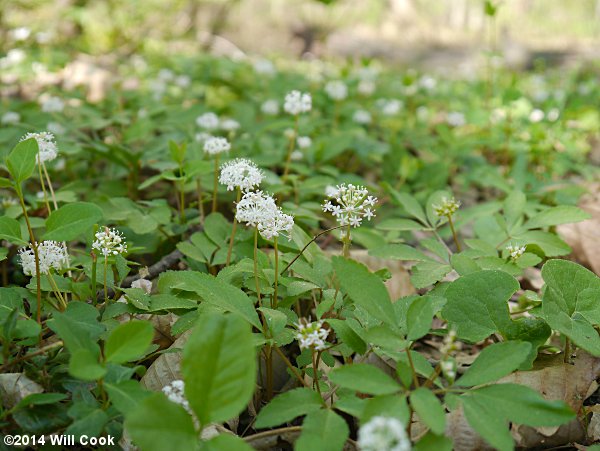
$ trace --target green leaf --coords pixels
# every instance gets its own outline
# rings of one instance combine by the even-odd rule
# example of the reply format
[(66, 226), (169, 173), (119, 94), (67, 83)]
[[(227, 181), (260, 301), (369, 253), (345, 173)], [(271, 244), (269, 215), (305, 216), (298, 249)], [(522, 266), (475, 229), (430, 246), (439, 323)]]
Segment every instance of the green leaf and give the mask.
[(238, 436), (226, 433), (222, 433), (205, 442), (201, 442), (201, 451), (253, 451), (254, 449)]
[(425, 227), (421, 224), (415, 221), (407, 219), (385, 219), (375, 226), (377, 229), (387, 231), (402, 231), (423, 230)]
[(179, 405), (169, 401), (163, 393), (157, 393), (148, 397), (141, 402), (138, 408), (126, 415), (125, 427), (137, 445), (144, 451), (163, 451), (167, 449), (180, 450), (198, 450), (198, 436), (191, 416)]
[(412, 268), (412, 274), (410, 278), (415, 288), (425, 288), (443, 279), (452, 269), (450, 265), (441, 263), (434, 261), (425, 261), (419, 263)]
[(97, 319), (99, 315), (98, 309), (84, 302), (70, 302), (64, 313), (57, 312), (53, 314), (53, 318), (47, 323), (50, 329), (57, 333), (71, 353), (83, 348), (93, 351), (97, 350), (97, 341), (100, 336), (105, 330), (105, 326), (99, 323)]
[(479, 403), (490, 406), (490, 408), (496, 415), (518, 424), (522, 424), (534, 427), (558, 426), (575, 419), (575, 414), (564, 401), (549, 401), (543, 398), (541, 394), (529, 387), (521, 385), (508, 383), (506, 384), (495, 384), (469, 391), (466, 396), (476, 399)]
[(72, 240), (85, 233), (91, 233), (93, 225), (99, 222), (103, 216), (102, 210), (94, 204), (83, 202), (74, 202), (76, 203), (67, 204), (52, 212), (46, 221), (46, 232), (44, 235), (44, 240), (68, 241)]
[(351, 348), (356, 352), (360, 354), (364, 354), (367, 350), (367, 345), (360, 336), (359, 337), (346, 322), (345, 320), (333, 319), (327, 319), (327, 323), (333, 328), (337, 336), (341, 338), (342, 342)]
[(388, 324), (393, 325), (395, 316), (393, 307), (387, 290), (381, 279), (376, 275), (370, 272), (366, 266), (352, 260), (341, 257), (333, 257), (332, 262), (333, 267), (340, 283), (341, 288), (350, 298), (355, 303), (366, 311), (375, 318)]
[(427, 224), (427, 221), (424, 210), (417, 200), (416, 200), (411, 194), (394, 191), (392, 193), (393, 198), (402, 205), (403, 208), (412, 216), (417, 219), (424, 224)]
[(523, 363), (519, 366), (518, 370), (526, 370), (531, 369), (534, 361), (537, 357), (539, 347), (545, 344), (553, 331), (543, 319), (531, 316), (519, 318), (513, 322), (513, 326), (506, 334), (507, 340), (516, 341), (526, 341), (532, 344), (530, 353)]
[(3, 215), (0, 219), (0, 240), (6, 240), (14, 244), (25, 246), (29, 243), (22, 239), (21, 229), (20, 225), (18, 221), (12, 218)]
[(508, 423), (504, 418), (500, 417), (492, 410), (492, 406), (479, 402), (472, 397), (468, 396), (460, 396), (465, 416), (471, 426), (487, 443), (500, 451), (512, 451), (514, 448), (514, 443), (508, 427)]
[(410, 246), (403, 244), (388, 244), (386, 246), (369, 250), (369, 255), (376, 257), (390, 259), (409, 261), (432, 261), (433, 259), (422, 252)]
[(159, 282), (159, 289), (161, 292), (169, 290), (178, 289), (195, 292), (201, 296), (204, 301), (220, 308), (226, 311), (237, 313), (258, 329), (263, 329), (252, 301), (242, 290), (208, 274), (191, 271), (168, 271), (160, 275)]
[(259, 412), (254, 426), (259, 429), (276, 426), (290, 421), (298, 417), (320, 409), (323, 407), (320, 396), (315, 391), (308, 388), (302, 387), (284, 393), (276, 397)]
[(527, 358), (531, 348), (531, 344), (527, 342), (513, 342), (506, 342), (496, 343), (483, 349), (476, 359), (462, 377), (456, 381), (456, 385), (468, 386), (472, 386), (484, 384), (495, 381), (519, 368), (523, 361)]
[(154, 329), (151, 323), (146, 321), (130, 321), (116, 327), (111, 333), (106, 342), (104, 352), (106, 361), (116, 363), (123, 363), (131, 361), (142, 356), (151, 344), (154, 334)]
[(506, 217), (506, 221), (509, 228), (510, 229), (517, 224), (517, 223), (521, 218), (525, 210), (526, 204), (526, 197), (524, 193), (520, 191), (516, 190), (509, 194), (505, 200), (503, 204), (503, 209)]
[(72, 353), (69, 363), (69, 373), (76, 378), (87, 381), (93, 381), (102, 378), (106, 373), (106, 368), (98, 362), (99, 352), (94, 352), (85, 348), (80, 348)]
[(125, 380), (120, 382), (112, 384), (110, 383), (105, 383), (104, 386), (109, 396), (112, 405), (123, 414), (127, 415), (137, 409), (142, 401), (153, 393), (145, 389), (136, 380)]
[(532, 229), (558, 225), (562, 224), (579, 222), (591, 218), (590, 214), (577, 207), (562, 205), (564, 206), (551, 207), (537, 214), (524, 224), (524, 228), (528, 229)]
[(593, 326), (600, 324), (600, 310), (597, 305), (600, 298), (600, 278), (593, 273), (578, 264), (564, 260), (550, 260), (542, 267), (542, 276), (546, 284), (544, 288), (542, 300), (542, 309), (544, 317), (551, 328), (562, 333), (571, 339), (577, 345), (596, 356), (600, 356), (600, 338)]
[(435, 308), (435, 304), (429, 296), (423, 296), (414, 300), (410, 305), (407, 312), (407, 329), (408, 327), (407, 339), (412, 341), (417, 340), (429, 333), (432, 323), (433, 317), (436, 313)]
[(444, 434), (446, 422), (445, 419), (445, 411), (440, 401), (428, 388), (420, 387), (413, 391), (410, 395), (410, 402), (416, 412), (424, 423), (436, 434)]
[(479, 271), (461, 277), (449, 285), (445, 293), (447, 302), (442, 311), (442, 316), (456, 327), (457, 333), (460, 338), (475, 342), (481, 341), (494, 332), (509, 330), (512, 326), (507, 302), (519, 287), (518, 282), (510, 275), (501, 271)]
[(349, 435), (349, 428), (345, 420), (337, 414), (331, 410), (319, 410), (308, 414), (303, 423), (302, 428), (302, 432), (295, 445), (295, 451), (307, 451), (322, 450), (335, 451), (342, 450)]
[(36, 157), (39, 151), (37, 141), (33, 138), (31, 138), (20, 142), (15, 146), (6, 159), (6, 165), (12, 177), (15, 181), (19, 191), (20, 191), (20, 184), (32, 175), (35, 169), (36, 163)]
[(442, 435), (437, 435), (431, 432), (422, 437), (419, 441), (413, 448), (414, 451), (452, 451), (453, 447), (453, 444), (451, 439)]
[(329, 378), (334, 384), (363, 393), (375, 395), (382, 395), (396, 393), (401, 389), (400, 385), (388, 375), (378, 368), (374, 366), (366, 364), (353, 364), (334, 369), (330, 373)]
[(201, 316), (184, 349), (182, 367), (185, 384), (185, 393), (192, 408), (203, 425), (213, 422), (221, 422), (232, 418), (245, 408), (254, 391), (256, 376), (256, 358), (252, 335), (249, 326), (239, 317), (235, 315), (206, 314)]
[(57, 403), (67, 398), (67, 395), (63, 393), (35, 393), (25, 397), (15, 406), (15, 410), (21, 408), (29, 406), (38, 405), (45, 405)]

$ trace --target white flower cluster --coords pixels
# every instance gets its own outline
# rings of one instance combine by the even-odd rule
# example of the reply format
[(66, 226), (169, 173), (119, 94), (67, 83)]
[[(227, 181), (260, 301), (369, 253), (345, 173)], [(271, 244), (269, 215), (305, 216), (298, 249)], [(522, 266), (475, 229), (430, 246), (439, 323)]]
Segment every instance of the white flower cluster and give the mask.
[(252, 227), (257, 227), (260, 234), (266, 239), (272, 239), (280, 235), (285, 235), (290, 233), (294, 224), (293, 216), (285, 214), (276, 204), (273, 197), (260, 191), (246, 193), (238, 203), (236, 209), (236, 219)]
[(8, 111), (1, 116), (0, 122), (2, 124), (14, 124), (20, 122), (21, 118), (21, 117), (18, 112)]
[(526, 248), (526, 246), (521, 246), (513, 244), (509, 244), (506, 248), (511, 260), (514, 261), (518, 260), (525, 252)]
[(402, 422), (395, 418), (389, 417), (377, 416), (372, 418), (365, 424), (360, 427), (358, 434), (358, 443), (360, 451), (411, 451), (411, 443), (408, 437)]
[(58, 153), (58, 149), (56, 144), (54, 140), (54, 134), (47, 132), (41, 132), (37, 133), (28, 133), (22, 137), (20, 141), (23, 141), (28, 139), (33, 138), (37, 141), (39, 152), (37, 158), (38, 163), (48, 161), (52, 161), (57, 157)]
[(245, 192), (253, 189), (261, 183), (264, 177), (263, 172), (257, 167), (255, 163), (247, 159), (240, 158), (224, 163), (221, 167), (219, 182), (224, 185), (227, 185), (227, 190), (231, 191), (237, 188)]
[(50, 96), (45, 98), (41, 102), (41, 107), (43, 112), (52, 113), (59, 113), (63, 111), (65, 106), (64, 102), (58, 97), (54, 96)]
[(360, 94), (365, 96), (369, 96), (373, 94), (374, 93), (376, 88), (376, 84), (373, 81), (369, 80), (361, 80), (358, 85), (357, 89)]
[(345, 83), (339, 80), (334, 80), (328, 82), (325, 86), (325, 90), (327, 94), (332, 100), (339, 101), (343, 100), (347, 97), (348, 93), (348, 89)]
[(285, 96), (284, 106), (284, 110), (288, 113), (293, 115), (297, 115), (301, 113), (306, 113), (311, 111), (312, 105), (312, 99), (310, 93), (302, 93), (297, 90), (293, 90)]
[(237, 130), (241, 127), (240, 126), (239, 122), (233, 119), (229, 118), (223, 118), (220, 123), (220, 127), (222, 130), (229, 131), (233, 131)]
[(360, 109), (354, 112), (353, 117), (353, 121), (359, 124), (361, 124), (365, 125), (371, 123), (372, 119), (371, 115), (368, 111)]
[(329, 334), (327, 330), (323, 328), (323, 321), (319, 320), (320, 321), (311, 322), (306, 324), (300, 323), (297, 324), (298, 331), (295, 337), (298, 341), (301, 349), (312, 348), (317, 351), (324, 350), (327, 346), (326, 340)]
[(110, 229), (106, 226), (103, 231), (100, 231), (95, 234), (95, 240), (91, 248), (98, 250), (106, 257), (110, 255), (117, 255), (127, 251), (127, 245), (122, 234), (114, 228)]
[(207, 130), (213, 130), (218, 128), (220, 123), (219, 118), (215, 113), (211, 112), (206, 112), (196, 118), (196, 123), (198, 126)]
[(268, 99), (262, 103), (261, 108), (262, 113), (269, 115), (276, 116), (279, 112), (279, 104), (277, 100), (272, 99)]
[(294, 216), (286, 214), (279, 208), (273, 214), (268, 216), (260, 222), (258, 224), (258, 228), (259, 232), (263, 238), (270, 240), (280, 235), (289, 236), (292, 230), (294, 223)]
[(204, 143), (204, 152), (210, 155), (216, 155), (224, 152), (228, 152), (231, 148), (231, 146), (227, 139), (222, 137), (209, 137)]
[(450, 126), (455, 127), (460, 127), (465, 125), (466, 124), (466, 120), (464, 114), (460, 112), (449, 112), (446, 116), (446, 121)]
[(183, 380), (174, 380), (169, 384), (163, 387), (162, 391), (167, 397), (171, 402), (181, 405), (190, 415), (193, 415), (193, 411), (192, 411), (188, 401), (185, 396), (184, 390), (185, 388), (185, 384)]
[(440, 205), (436, 204), (432, 205), (437, 216), (440, 217), (445, 217), (453, 215), (457, 211), (461, 205), (461, 202), (454, 199), (454, 197), (449, 198), (445, 197), (442, 197)]
[(297, 139), (297, 144), (300, 149), (304, 149), (308, 148), (312, 145), (312, 141), (310, 137), (306, 136), (298, 136)]
[(258, 74), (268, 76), (273, 76), (278, 72), (274, 65), (271, 61), (267, 59), (262, 58), (255, 61), (253, 65), (254, 71)]
[[(377, 201), (377, 198), (368, 194), (368, 190), (362, 186), (356, 186), (352, 184), (341, 184), (328, 194), (329, 199), (322, 206), (324, 212), (330, 212), (342, 226), (349, 225), (353, 227), (359, 227), (364, 219), (369, 220), (375, 216), (373, 209)], [(332, 200), (336, 201), (333, 204)]]
[(400, 100), (394, 99), (379, 99), (376, 103), (379, 108), (380, 108), (381, 112), (384, 116), (394, 116), (398, 114), (404, 105)]
[[(54, 241), (44, 241), (38, 244), (39, 268), (42, 275), (48, 274), (52, 268), (58, 271), (68, 264), (68, 257), (66, 249), (62, 244)], [(19, 257), (25, 275), (36, 276), (35, 254), (31, 245), (19, 251)]]

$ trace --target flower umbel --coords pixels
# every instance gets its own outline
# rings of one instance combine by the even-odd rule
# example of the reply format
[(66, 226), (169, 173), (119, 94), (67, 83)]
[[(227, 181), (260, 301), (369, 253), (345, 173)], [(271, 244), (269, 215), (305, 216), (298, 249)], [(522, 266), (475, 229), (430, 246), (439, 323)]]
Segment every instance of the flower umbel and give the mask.
[(288, 113), (293, 115), (297, 115), (301, 113), (305, 113), (310, 111), (312, 107), (312, 99), (310, 93), (302, 93), (297, 90), (293, 90), (285, 96), (284, 106), (284, 110)]
[(358, 434), (358, 443), (360, 451), (411, 451), (411, 443), (407, 435), (403, 425), (398, 419), (390, 417), (377, 416), (372, 418), (365, 424), (360, 427)]
[(226, 138), (218, 137), (209, 137), (204, 143), (204, 152), (210, 155), (216, 155), (224, 152), (228, 152), (231, 148), (230, 144)]
[(258, 223), (258, 230), (262, 237), (269, 240), (279, 236), (280, 235), (289, 236), (294, 224), (294, 216), (286, 214), (279, 208), (272, 215), (266, 217)]
[(266, 194), (261, 191), (257, 191), (255, 192), (247, 192), (238, 203), (236, 209), (236, 218), (239, 222), (244, 223), (251, 227), (257, 227), (261, 222), (265, 222), (274, 216), (278, 211), (275, 201), (272, 196)]
[(348, 93), (348, 89), (345, 83), (339, 80), (334, 80), (328, 82), (325, 86), (325, 90), (328, 96), (333, 100), (339, 101), (343, 100), (347, 97)]
[(364, 219), (369, 220), (375, 216), (373, 209), (377, 201), (377, 198), (368, 194), (368, 190), (363, 186), (356, 186), (352, 184), (342, 184), (337, 186), (334, 192), (330, 192), (328, 196), (329, 198), (322, 206), (324, 212), (330, 212), (342, 226), (349, 225), (353, 227), (359, 227)]
[(249, 191), (260, 185), (264, 177), (263, 172), (251, 160), (240, 158), (224, 163), (221, 167), (221, 171), (219, 179), (220, 184), (227, 185), (227, 190), (231, 191), (237, 188), (243, 191)]
[(297, 324), (298, 331), (295, 337), (298, 341), (301, 349), (312, 348), (317, 351), (324, 350), (327, 346), (326, 340), (328, 336), (329, 332), (323, 328), (323, 321), (319, 320), (314, 322), (306, 323), (301, 322)]
[(111, 229), (105, 227), (103, 231), (100, 231), (95, 234), (95, 240), (92, 246), (92, 248), (100, 251), (105, 257), (121, 254), (127, 251), (127, 245), (123, 236), (120, 232), (113, 228)]
[(37, 141), (39, 152), (37, 156), (37, 163), (54, 160), (58, 154), (58, 149), (56, 144), (54, 140), (54, 134), (47, 132), (40, 132), (38, 133), (28, 133), (22, 137), (20, 141), (23, 141), (28, 139), (33, 138)]
[(219, 128), (219, 119), (216, 114), (211, 112), (207, 112), (197, 117), (196, 122), (198, 126), (207, 130), (211, 130)]
[[(68, 264), (68, 257), (66, 249), (62, 244), (54, 241), (44, 241), (38, 244), (39, 265), (40, 273), (44, 275), (49, 273), (51, 269), (59, 270)], [(19, 251), (19, 257), (25, 275), (32, 276), (36, 276), (35, 254), (31, 245)]]
[(433, 207), (437, 216), (442, 217), (452, 216), (459, 208), (461, 204), (461, 201), (456, 201), (454, 197), (449, 198), (445, 197), (442, 197), (441, 204), (434, 204)]
[(186, 398), (184, 392), (185, 384), (183, 380), (174, 380), (169, 384), (163, 387), (162, 391), (167, 397), (171, 402), (181, 405), (189, 414), (194, 414), (190, 407), (189, 403)]
[(517, 260), (525, 253), (526, 247), (527, 246), (521, 246), (514, 244), (510, 244), (505, 248), (508, 253), (510, 258), (513, 262)]

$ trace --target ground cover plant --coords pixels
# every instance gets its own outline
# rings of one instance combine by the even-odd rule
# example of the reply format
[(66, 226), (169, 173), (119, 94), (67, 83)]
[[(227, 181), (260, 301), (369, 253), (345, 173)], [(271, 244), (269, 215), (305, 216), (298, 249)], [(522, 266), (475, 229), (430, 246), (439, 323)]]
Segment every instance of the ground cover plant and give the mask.
[[(599, 126), (597, 67), (516, 75), (503, 69), (470, 78), (435, 77), (418, 71), (383, 68), (371, 62), (331, 65), (319, 61), (292, 63), (201, 57), (157, 62), (136, 57), (123, 64), (105, 98), (91, 103), (84, 88), (49, 87), (40, 97), (14, 96), (3, 100), (0, 135), (2, 161), (0, 331), (3, 434), (115, 436), (120, 449), (162, 450), (169, 449), (427, 450), (531, 447), (593, 442), (593, 394), (600, 353), (600, 278), (568, 258), (572, 250), (557, 232), (557, 226), (590, 218), (576, 204), (598, 172), (589, 159)], [(4, 55), (2, 66), (21, 88), (36, 76), (28, 69), (39, 53)], [(44, 72), (61, 63), (51, 58)]]

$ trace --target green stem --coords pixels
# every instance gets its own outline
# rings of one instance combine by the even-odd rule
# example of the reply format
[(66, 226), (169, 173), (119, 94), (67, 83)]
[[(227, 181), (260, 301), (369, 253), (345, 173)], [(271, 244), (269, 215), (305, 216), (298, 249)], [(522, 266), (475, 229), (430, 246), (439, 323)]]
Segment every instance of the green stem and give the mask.
[(105, 256), (104, 263), (104, 293), (105, 303), (109, 302), (108, 301), (108, 291), (107, 282), (108, 262), (108, 256)]
[(58, 209), (56, 198), (50, 178), (45, 163), (42, 161), (41, 165), (47, 182), (50, 193), (51, 193), (51, 197), (53, 204), (55, 210)]
[(344, 236), (343, 241), (343, 248), (342, 253), (345, 258), (348, 258), (350, 255), (350, 246), (351, 242), (350, 231), (350, 225), (347, 225), (345, 238)]
[(277, 237), (274, 237), (274, 261), (275, 265), (274, 282), (274, 291), (272, 299), (272, 308), (277, 310), (278, 302), (278, 278), (279, 262), (278, 241)]
[(215, 157), (214, 164), (214, 171), (213, 190), (212, 211), (213, 213), (217, 211), (217, 198), (219, 167), (219, 155), (218, 153)]
[[(24, 216), (29, 234), (30, 236), (31, 246), (34, 253), (34, 258), (36, 270), (37, 296), (37, 306), (36, 317), (37, 323), (41, 325), (41, 279), (39, 259), (38, 245), (33, 232), (30, 221), (24, 201), (20, 186), (16, 190)], [(40, 342), (42, 337), (40, 332)]]
[(318, 353), (315, 353), (314, 349), (311, 348), (312, 357), (313, 377), (313, 386), (317, 388), (316, 389), (321, 399), (322, 399), (322, 394), (320, 388), (318, 373), (318, 364), (319, 358), (317, 354)]
[(258, 228), (255, 228), (254, 239), (254, 273), (256, 290), (258, 302), (259, 306), (262, 307), (262, 303), (260, 290), (260, 286), (258, 274)]
[[(232, 250), (237, 227), (237, 218), (234, 216), (232, 231), (229, 243), (227, 256), (226, 261), (226, 266), (229, 266), (231, 260)], [(236, 204), (240, 202), (241, 196), (241, 190), (238, 188), (236, 200)]]
[(282, 274), (286, 272), (302, 255), (310, 245), (314, 242), (321, 236), (331, 231), (341, 228), (345, 226), (337, 226), (325, 230), (321, 232), (314, 236), (290, 262), (284, 269), (280, 274)]
[(413, 382), (416, 388), (420, 387), (419, 386), (418, 378), (412, 358), (410, 351), (410, 346), (405, 349), (405, 350), (407, 354), (409, 365), (411, 369), (413, 380)]
[(564, 357), (563, 359), (564, 363), (570, 363), (571, 353), (571, 347), (570, 340), (569, 338), (565, 336), (565, 340)]
[[(180, 220), (182, 224), (184, 224), (186, 220), (185, 213), (185, 191), (184, 193), (185, 182), (183, 179), (180, 183), (179, 191), (180, 197), (180, 203), (179, 201), (180, 209)], [(180, 174), (181, 172), (183, 170), (180, 170)]]
[(287, 178), (289, 173), (291, 158), (295, 145), (298, 133), (298, 129), (299, 117), (297, 114), (295, 117), (294, 135), (290, 139), (290, 143), (288, 147), (288, 150), (284, 169), (283, 178), (284, 182)]
[(461, 248), (456, 231), (455, 230), (451, 215), (447, 216), (449, 224), (457, 250), (459, 252), (461, 252)]
[(308, 384), (307, 383), (297, 370), (292, 364), (279, 347), (275, 346), (274, 346), (273, 350), (274, 349), (276, 353), (278, 353), (286, 365), (302, 385), (308, 388)]
[(204, 210), (204, 206), (202, 198), (202, 190), (200, 178), (198, 177), (196, 180), (196, 186), (198, 201), (198, 207), (200, 218), (200, 224), (204, 224), (204, 217), (205, 215)]
[(47, 279), (52, 287), (53, 291), (63, 308), (62, 310), (65, 310), (67, 306), (66, 302), (59, 289), (51, 273), (47, 273)]
[(52, 210), (51, 210), (46, 190), (45, 185), (44, 179), (42, 174), (42, 170), (41, 163), (36, 166), (38, 166), (39, 178), (44, 198), (44, 202), (45, 202), (48, 213), (49, 214), (50, 214)]

